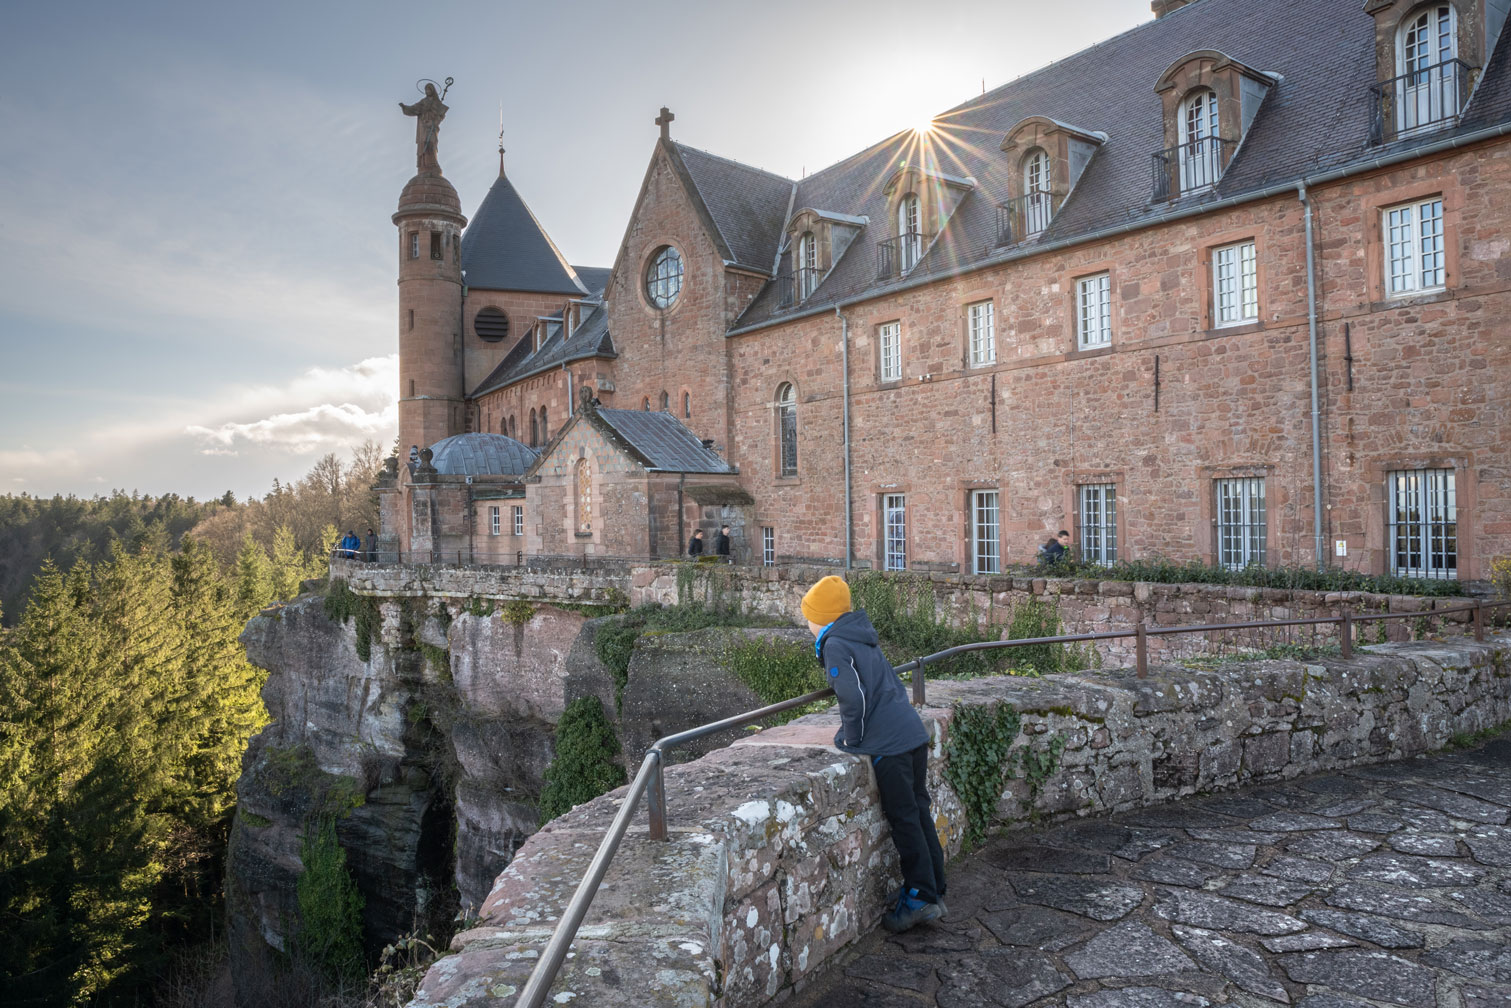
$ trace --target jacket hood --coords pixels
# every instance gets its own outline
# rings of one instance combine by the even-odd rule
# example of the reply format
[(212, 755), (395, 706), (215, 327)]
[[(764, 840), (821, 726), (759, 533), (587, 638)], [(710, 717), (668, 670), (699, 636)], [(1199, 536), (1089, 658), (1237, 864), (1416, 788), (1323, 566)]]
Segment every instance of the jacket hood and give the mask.
[(825, 637), (840, 638), (856, 644), (878, 646), (879, 642), (878, 635), (864, 610), (856, 610), (844, 614), (831, 625)]

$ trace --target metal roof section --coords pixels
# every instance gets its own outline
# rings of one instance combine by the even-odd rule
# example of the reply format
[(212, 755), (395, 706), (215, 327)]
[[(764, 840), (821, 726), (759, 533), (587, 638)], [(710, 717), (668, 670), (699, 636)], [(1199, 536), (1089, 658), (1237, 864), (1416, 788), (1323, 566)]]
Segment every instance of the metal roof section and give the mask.
[(505, 175), (501, 173), (485, 197), (462, 236), (461, 263), (467, 286), (478, 289), (556, 293), (580, 296), (589, 293)]
[(617, 435), (619, 439), (640, 456), (643, 463), (650, 469), (671, 472), (718, 474), (732, 474), (737, 470), (703, 443), (671, 413), (597, 408), (583, 415), (594, 414)]
[(537, 453), (523, 443), (501, 434), (475, 432), (451, 436), (432, 445), (432, 464), (441, 475), (490, 476), (521, 476), (536, 461)]

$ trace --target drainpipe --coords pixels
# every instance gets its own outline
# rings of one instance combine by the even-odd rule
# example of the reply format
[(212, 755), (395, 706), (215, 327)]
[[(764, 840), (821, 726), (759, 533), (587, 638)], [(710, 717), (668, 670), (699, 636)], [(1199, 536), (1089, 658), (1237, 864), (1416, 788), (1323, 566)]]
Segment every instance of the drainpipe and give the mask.
[(850, 378), (848, 364), (848, 320), (837, 306), (834, 312), (842, 325), (842, 413), (843, 441), (845, 545), (844, 568), (847, 572), (851, 569), (853, 552), (852, 545), (852, 484), (850, 418)]
[(1297, 193), (1304, 209), (1308, 323), (1309, 329), (1311, 431), (1314, 523), (1314, 552), (1316, 568), (1321, 571), (1324, 567), (1323, 489), (1322, 484), (1318, 363), (1317, 309), (1314, 256), (1313, 217), (1304, 179), (1297, 182)]

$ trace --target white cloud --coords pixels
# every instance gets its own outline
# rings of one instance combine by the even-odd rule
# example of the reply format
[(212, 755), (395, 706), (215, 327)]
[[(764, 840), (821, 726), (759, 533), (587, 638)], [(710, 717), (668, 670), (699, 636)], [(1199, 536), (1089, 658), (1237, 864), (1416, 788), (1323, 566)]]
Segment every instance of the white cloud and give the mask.
[(365, 360), (346, 368), (311, 368), (282, 387), (263, 386), (239, 391), (237, 410), (217, 425), (189, 424), (183, 430), (201, 443), (200, 454), (235, 454), (240, 445), (274, 447), (298, 454), (338, 451), (371, 439), (383, 439), (397, 429), (397, 355)]

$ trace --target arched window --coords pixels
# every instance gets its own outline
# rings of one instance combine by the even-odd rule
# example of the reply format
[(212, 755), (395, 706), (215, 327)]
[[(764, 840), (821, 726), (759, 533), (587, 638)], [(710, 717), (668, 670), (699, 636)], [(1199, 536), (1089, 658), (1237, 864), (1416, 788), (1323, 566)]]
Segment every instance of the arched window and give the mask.
[(660, 393), (659, 408), (661, 412), (669, 412), (669, 394), (664, 390)]
[(539, 416), (540, 422), (540, 440), (541, 444), (545, 444), (549, 439), (549, 430), (547, 420), (547, 412), (544, 406), (540, 410)]
[(586, 458), (581, 458), (576, 464), (577, 532), (589, 533), (592, 529), (592, 487), (590, 461)]
[(643, 411), (650, 411), (651, 407), (650, 401), (648, 397), (644, 397), (642, 407)]
[(683, 391), (683, 404), (684, 418), (691, 418), (690, 392)]
[(1181, 193), (1187, 193), (1215, 185), (1221, 170), (1217, 96), (1212, 90), (1203, 88), (1192, 92), (1182, 103), (1179, 119), (1180, 146), (1178, 150)]
[(516, 419), (515, 415), (511, 414), (508, 419), (507, 429), (505, 433), (512, 438), (517, 438), (517, 432)]
[(812, 232), (805, 232), (799, 240), (798, 259), (799, 265), (798, 276), (800, 297), (806, 299), (818, 285), (819, 276), (816, 239)]
[(1459, 86), (1456, 44), (1456, 12), (1450, 4), (1427, 7), (1408, 21), (1403, 22), (1397, 42), (1397, 57), (1399, 74), (1395, 124), (1398, 135), (1432, 125), (1456, 116), (1459, 110)]
[(1023, 221), (1025, 238), (1046, 230), (1053, 212), (1051, 190), (1050, 158), (1042, 148), (1032, 148), (1023, 160), (1023, 184), (1024, 202)]
[(785, 382), (777, 391), (776, 406), (779, 446), (779, 475), (784, 477), (797, 475), (797, 401), (794, 385)]
[(529, 417), (529, 444), (532, 448), (538, 446), (539, 442), (538, 436), (539, 434), (538, 422), (535, 410), (532, 407)]
[(648, 299), (654, 307), (664, 309), (674, 304), (680, 292), (683, 276), (683, 266), (680, 254), (675, 247), (668, 245), (659, 247), (653, 254), (646, 267), (645, 286)]
[(916, 193), (910, 192), (902, 197), (897, 207), (897, 231), (901, 269), (907, 271), (917, 264), (922, 254), (921, 212), (919, 199)]

